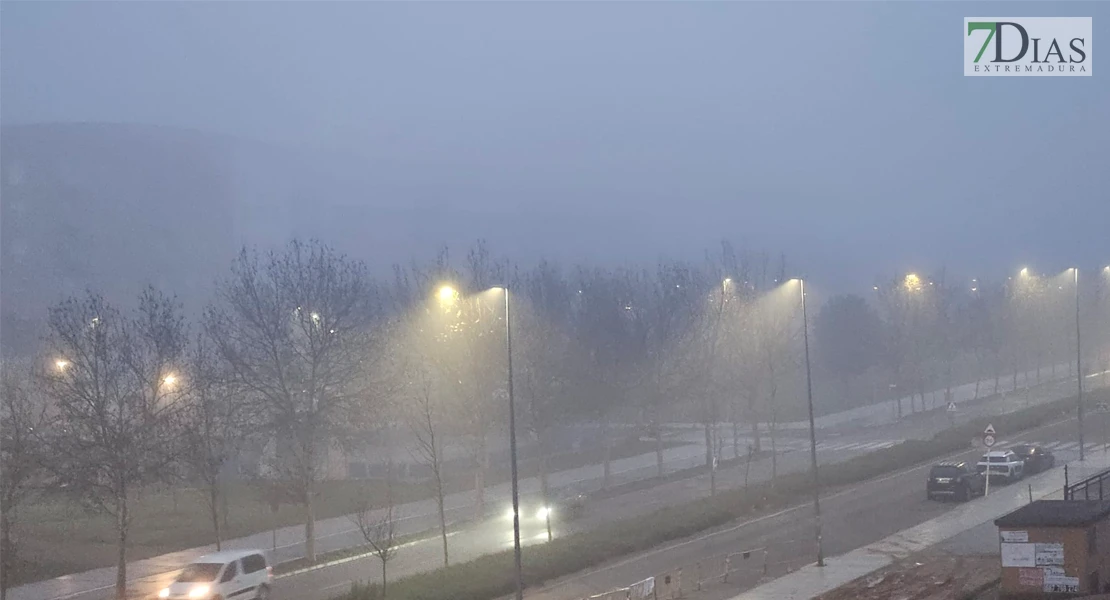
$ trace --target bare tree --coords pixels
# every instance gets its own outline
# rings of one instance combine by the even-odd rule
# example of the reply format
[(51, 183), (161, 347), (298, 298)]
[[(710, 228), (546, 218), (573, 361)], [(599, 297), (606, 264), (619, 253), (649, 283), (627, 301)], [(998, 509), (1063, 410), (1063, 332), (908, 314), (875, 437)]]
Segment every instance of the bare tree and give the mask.
[(684, 356), (682, 346), (689, 338), (689, 333), (694, 323), (694, 312), (702, 308), (700, 303), (693, 303), (690, 291), (694, 289), (694, 275), (687, 264), (663, 262), (657, 268), (653, 277), (644, 276), (639, 296), (629, 312), (632, 316), (643, 348), (640, 364), (646, 375), (642, 376), (646, 417), (655, 440), (657, 475), (662, 477), (664, 468), (662, 433), (666, 409), (684, 394), (689, 382), (686, 370), (688, 357)]
[(468, 298), (460, 298), (458, 303), (460, 323), (453, 340), (459, 351), (453, 355), (459, 364), (460, 378), (458, 422), (463, 425), (464, 433), (475, 468), (475, 493), (477, 514), (479, 518), (485, 513), (485, 496), (486, 480), (490, 465), (490, 437), (499, 422), (494, 416), (499, 414), (494, 403), (505, 388), (506, 359), (504, 350), (505, 328), (502, 291), (490, 294), (492, 287), (506, 286), (506, 267), (492, 258), (485, 240), (479, 240), (467, 254), (466, 287), (472, 292)]
[[(514, 282), (514, 289), (525, 301), (516, 303), (518, 307), (514, 312), (514, 321), (520, 325), (514, 328), (517, 333), (513, 351), (521, 358), (516, 375), (520, 390), (526, 401), (525, 421), (538, 446), (541, 495), (543, 505), (547, 505), (550, 496), (549, 473), (549, 458), (551, 451), (551, 433), (558, 424), (565, 422), (581, 407), (573, 404), (568, 393), (571, 376), (569, 359), (573, 352), (570, 339), (572, 302), (574, 296), (561, 272), (550, 263), (541, 262), (539, 266)], [(550, 516), (547, 520), (549, 538), (551, 537)]]
[(447, 528), (445, 513), (445, 499), (443, 469), (442, 410), (434, 393), (433, 376), (425, 366), (419, 364), (412, 369), (412, 381), (413, 400), (410, 404), (409, 421), (415, 444), (414, 454), (416, 458), (431, 470), (435, 489), (442, 546), (444, 567), (449, 565), (449, 558)]
[(11, 576), (19, 569), (18, 547), (12, 535), (20, 507), (33, 498), (44, 482), (42, 464), (44, 457), (41, 438), (47, 417), (45, 403), (35, 397), (30, 378), (31, 369), (23, 364), (6, 362), (0, 366), (0, 504), (0, 595), (0, 600), (5, 598)]
[[(452, 326), (443, 324), (442, 317), (450, 317), (450, 323), (456, 323), (455, 291), (447, 289), (451, 297), (431, 299), (433, 286), (442, 281), (450, 281), (441, 275), (445, 257), (441, 254), (439, 267), (431, 273), (416, 267), (407, 270), (399, 266), (394, 266), (394, 284), (392, 297), (395, 310), (407, 317), (405, 335), (400, 339), (396, 353), (400, 357), (403, 384), (396, 412), (407, 424), (412, 436), (412, 456), (418, 462), (426, 466), (432, 474), (437, 507), (444, 566), (449, 565), (449, 555), (445, 503), (444, 440), (451, 414), (446, 389), (457, 390), (458, 375), (455, 362), (444, 359), (451, 349), (445, 349), (446, 342), (452, 338)], [(445, 385), (445, 381), (457, 384)]]
[(356, 526), (379, 560), (381, 568), (382, 592), (381, 596), (382, 600), (387, 598), (388, 583), (387, 574), (387, 565), (394, 557), (398, 549), (395, 533), (394, 502), (393, 495), (392, 460), (387, 465), (385, 484), (385, 503), (384, 512), (381, 516), (375, 517), (370, 502), (368, 493), (364, 494), (358, 508), (354, 514), (349, 517)]
[(218, 287), (216, 303), (207, 310), (205, 326), (219, 352), (248, 394), (259, 400), (259, 413), (265, 417), (265, 427), (272, 438), (271, 472), (289, 484), (304, 508), (306, 558), (315, 561), (315, 501), (318, 483), (324, 475), (325, 458), (333, 449), (346, 447), (373, 414), (382, 395), (381, 382), (374, 379), (381, 362), (385, 329), (380, 291), (369, 279), (364, 263), (353, 260), (320, 243), (292, 241), (283, 252), (271, 252), (262, 257), (243, 249), (232, 269), (231, 276)]
[(197, 336), (188, 358), (186, 405), (184, 411), (186, 450), (183, 454), (184, 461), (205, 486), (204, 498), (210, 515), (217, 551), (221, 548), (224, 532), (221, 528), (221, 511), (225, 511), (222, 521), (227, 522), (226, 507), (226, 472), (229, 464), (239, 453), (250, 432), (249, 427), (247, 403), (242, 390), (236, 390), (226, 364), (218, 361), (208, 335), (201, 334)]
[(615, 411), (624, 404), (635, 377), (634, 366), (628, 349), (634, 337), (632, 328), (636, 312), (647, 308), (632, 305), (632, 293), (624, 284), (624, 279), (604, 271), (583, 269), (577, 275), (578, 287), (582, 292), (574, 311), (574, 342), (581, 351), (569, 358), (579, 379), (578, 389), (587, 412), (600, 422), (600, 436), (603, 454), (603, 486), (609, 486), (611, 479), (612, 444), (611, 425)]
[(50, 310), (48, 344), (56, 368), (43, 373), (45, 389), (57, 412), (49, 428), (48, 439), (49, 467), (59, 482), (67, 485), (90, 508), (113, 516), (116, 522), (117, 560), (116, 596), (126, 598), (126, 555), (132, 515), (130, 502), (133, 495), (147, 485), (168, 480), (179, 445), (180, 371), (187, 336), (179, 303), (151, 289), (139, 298), (139, 306), (133, 318), (126, 319), (98, 295), (90, 294), (84, 300), (70, 299)]

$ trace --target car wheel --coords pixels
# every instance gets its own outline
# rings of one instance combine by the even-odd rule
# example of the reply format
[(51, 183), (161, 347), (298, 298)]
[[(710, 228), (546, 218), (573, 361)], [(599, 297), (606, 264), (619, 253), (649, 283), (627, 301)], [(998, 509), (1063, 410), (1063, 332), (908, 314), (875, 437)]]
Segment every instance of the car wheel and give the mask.
[(256, 596), (256, 600), (269, 600), (270, 596), (270, 591), (269, 586), (264, 584), (259, 586), (257, 592)]

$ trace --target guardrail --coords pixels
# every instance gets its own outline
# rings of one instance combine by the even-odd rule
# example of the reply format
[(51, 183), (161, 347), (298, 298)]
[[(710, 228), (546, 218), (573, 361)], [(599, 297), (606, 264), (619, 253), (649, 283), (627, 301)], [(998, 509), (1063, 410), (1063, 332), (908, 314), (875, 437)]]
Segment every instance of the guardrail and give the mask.
[(1064, 500), (1099, 500), (1110, 499), (1110, 469), (1108, 469), (1096, 474), (1088, 477), (1074, 484), (1067, 485), (1067, 465), (1065, 465), (1065, 477)]

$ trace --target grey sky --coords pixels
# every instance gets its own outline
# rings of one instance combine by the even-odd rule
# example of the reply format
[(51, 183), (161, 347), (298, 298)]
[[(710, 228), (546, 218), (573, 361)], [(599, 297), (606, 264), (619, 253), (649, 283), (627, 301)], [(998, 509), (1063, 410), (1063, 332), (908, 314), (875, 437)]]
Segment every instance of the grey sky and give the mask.
[[(369, 164), (402, 164), (425, 175), (420, 185), (449, 206), (508, 211), (522, 220), (537, 212), (601, 217), (643, 225), (596, 236), (577, 250), (584, 255), (627, 257), (628, 253), (693, 253), (725, 235), (758, 249), (784, 250), (806, 270), (865, 284), (880, 270), (950, 267), (965, 275), (1033, 262), (1047, 270), (1110, 261), (1110, 85), (1097, 66), (1092, 78), (965, 78), (961, 72), (963, 16), (1094, 16), (1096, 39), (1107, 35), (1110, 6), (1100, 3), (452, 3), (260, 2), (208, 3), (4, 2), (2, 8), (3, 122), (127, 121), (197, 128), (297, 147), (348, 151)], [(529, 241), (520, 235), (502, 238), (500, 249), (514, 253)], [(559, 238), (535, 236), (541, 254)]]

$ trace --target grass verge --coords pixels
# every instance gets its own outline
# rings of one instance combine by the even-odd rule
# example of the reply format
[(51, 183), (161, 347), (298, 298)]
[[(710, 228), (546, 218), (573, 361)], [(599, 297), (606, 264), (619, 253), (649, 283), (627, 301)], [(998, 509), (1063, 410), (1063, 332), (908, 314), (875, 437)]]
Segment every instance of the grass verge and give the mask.
[[(532, 586), (673, 540), (680, 539), (752, 514), (757, 511), (781, 507), (810, 490), (809, 474), (802, 472), (780, 477), (775, 486), (763, 483), (660, 509), (650, 514), (622, 520), (557, 539), (545, 545), (531, 547), (523, 554), (523, 574), (526, 586)], [(515, 588), (512, 550), (483, 556), (468, 562), (405, 578), (389, 585), (388, 594), (392, 600), (488, 600), (511, 594)], [(893, 471), (910, 467), (960, 450), (969, 449), (989, 420), (983, 417), (943, 432), (929, 440), (909, 440), (889, 448), (823, 467), (821, 471), (822, 486), (833, 487), (856, 484)], [(1075, 410), (1076, 398), (1069, 398), (990, 418), (996, 430), (1007, 436), (1047, 423)], [(354, 584), (350, 591), (335, 600), (379, 600), (381, 591), (376, 584)], [(1095, 404), (1110, 399), (1110, 391), (1100, 390), (1086, 396), (1086, 403)]]
[[(19, 557), (8, 575), (12, 586), (116, 564), (114, 520), (104, 515), (86, 512), (69, 498), (44, 495), (21, 507), (14, 531)], [(179, 488), (166, 490), (151, 490), (133, 499), (130, 510), (134, 520), (130, 534), (129, 561), (215, 543), (203, 488)], [(228, 490), (228, 520), (223, 535), (225, 540), (303, 523), (303, 508), (294, 504), (282, 504), (276, 513), (271, 511), (267, 500), (258, 488), (247, 483), (233, 483)], [(367, 497), (373, 507), (385, 506), (385, 484), (379, 480), (332, 480), (321, 483), (315, 511), (320, 520), (354, 513)], [(392, 494), (398, 504), (434, 497), (433, 487), (428, 483), (395, 482)], [(600, 460), (600, 451), (561, 455), (552, 458), (549, 466), (553, 471), (593, 464)], [(654, 452), (654, 442), (633, 440), (614, 445), (611, 456), (612, 460)], [(461, 473), (448, 479), (447, 493), (471, 490), (473, 485), (472, 473)], [(487, 482), (508, 481), (508, 466), (491, 470)], [(532, 465), (521, 476), (529, 476), (538, 466)], [(666, 441), (665, 447), (680, 445)]]

